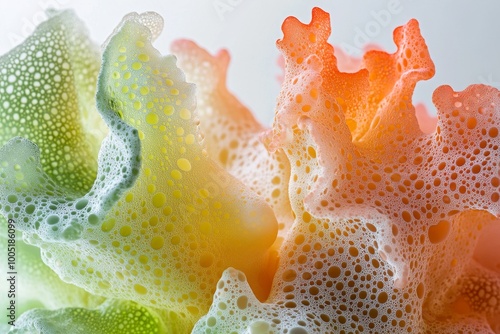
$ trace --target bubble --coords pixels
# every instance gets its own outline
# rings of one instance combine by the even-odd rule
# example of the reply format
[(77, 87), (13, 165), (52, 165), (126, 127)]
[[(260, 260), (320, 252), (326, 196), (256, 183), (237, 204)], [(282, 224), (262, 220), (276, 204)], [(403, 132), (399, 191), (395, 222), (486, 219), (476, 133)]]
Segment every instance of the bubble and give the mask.
[(184, 158), (181, 158), (177, 160), (177, 165), (181, 170), (186, 172), (190, 171), (192, 167), (190, 161)]
[(153, 196), (152, 201), (153, 206), (159, 208), (163, 207), (166, 204), (167, 200), (166, 196), (165, 194), (160, 192), (161, 193), (157, 193)]

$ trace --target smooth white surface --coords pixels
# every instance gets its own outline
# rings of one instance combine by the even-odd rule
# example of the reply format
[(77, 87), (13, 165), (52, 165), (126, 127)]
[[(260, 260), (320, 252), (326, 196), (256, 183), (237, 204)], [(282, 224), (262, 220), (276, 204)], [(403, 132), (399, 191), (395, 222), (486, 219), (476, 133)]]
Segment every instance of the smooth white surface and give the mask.
[[(275, 78), (279, 71), (275, 61), (279, 55), (274, 42), (282, 37), (281, 24), (287, 16), (294, 15), (304, 22), (310, 22), (312, 7), (318, 6), (331, 13), (332, 25), (331, 44), (357, 48), (357, 42), (363, 42), (362, 34), (366, 34), (369, 42), (377, 43), (393, 53), (392, 30), (412, 18), (417, 18), (436, 66), (436, 74), (434, 78), (417, 86), (414, 102), (423, 102), (432, 110), (431, 98), (433, 90), (440, 85), (449, 84), (456, 90), (461, 90), (471, 83), (488, 83), (500, 89), (500, 45), (498, 38), (500, 31), (500, 0), (484, 0), (474, 3), (468, 0), (398, 0), (354, 0), (350, 1), (328, 0), (191, 0), (187, 1), (123, 0), (110, 1), (102, 0), (19, 0), (0, 2), (0, 53), (5, 53), (29, 33), (39, 21), (45, 18), (44, 9), (50, 6), (57, 8), (73, 8), (86, 24), (94, 41), (100, 44), (105, 40), (124, 15), (132, 11), (156, 11), (165, 18), (165, 30), (154, 45), (163, 53), (167, 53), (171, 41), (178, 38), (190, 38), (213, 53), (221, 48), (228, 48), (232, 56), (229, 74), (229, 87), (242, 101), (253, 110), (264, 124), (271, 124), (275, 100), (279, 91), (279, 85)], [(381, 13), (391, 13), (390, 17), (380, 17)]]

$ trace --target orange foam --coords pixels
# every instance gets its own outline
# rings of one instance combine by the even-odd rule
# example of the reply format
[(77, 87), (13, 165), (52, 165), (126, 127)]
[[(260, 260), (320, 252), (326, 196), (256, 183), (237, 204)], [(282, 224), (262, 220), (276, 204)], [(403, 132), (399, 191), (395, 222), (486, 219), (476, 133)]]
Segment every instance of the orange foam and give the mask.
[[(211, 310), (196, 326), (202, 329), (209, 319), (225, 318), (221, 328), (254, 328), (301, 333), (317, 331), (323, 333), (355, 332), (440, 333), (474, 332), (493, 333), (500, 317), (500, 278), (495, 246), (478, 245), (481, 239), (493, 245), (497, 238), (487, 238), (484, 231), (496, 232), (500, 213), (499, 90), (485, 85), (472, 85), (460, 93), (447, 86), (438, 87), (433, 95), (438, 117), (434, 120), (424, 112), (424, 107), (414, 108), (411, 97), (417, 81), (431, 79), (435, 70), (417, 21), (411, 20), (394, 31), (395, 53), (373, 50), (365, 54), (355, 73), (339, 71), (333, 47), (327, 42), (330, 32), (329, 14), (315, 7), (310, 24), (303, 24), (292, 16), (283, 23), (284, 38), (276, 42), (284, 58), (285, 73), (272, 129), (266, 132), (265, 141), (270, 152), (284, 152), (291, 166), (288, 192), (294, 220), (283, 241), (271, 294), (264, 304), (254, 298), (243, 276), (232, 270), (227, 270), (220, 281)], [(228, 308), (223, 310), (218, 307), (221, 303)]]

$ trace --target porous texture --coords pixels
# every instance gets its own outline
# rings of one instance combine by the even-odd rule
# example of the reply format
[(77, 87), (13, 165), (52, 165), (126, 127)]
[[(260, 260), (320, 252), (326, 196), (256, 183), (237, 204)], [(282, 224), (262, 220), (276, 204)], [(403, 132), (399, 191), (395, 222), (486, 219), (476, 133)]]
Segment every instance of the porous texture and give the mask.
[[(16, 311), (19, 316), (26, 311), (33, 308), (45, 308), (52, 309), (66, 307), (96, 307), (104, 301), (104, 298), (93, 295), (81, 288), (74, 285), (63, 282), (57, 274), (42, 261), (39, 248), (30, 245), (26, 243), (20, 237), (15, 241), (16, 253), (16, 263), (14, 269), (17, 274), (16, 287)], [(8, 245), (12, 246), (7, 239), (7, 229), (0, 225), (0, 254), (8, 254)], [(5, 279), (0, 282), (0, 290), (6, 292), (10, 290), (10, 283)], [(8, 297), (0, 299), (0, 307), (5, 310), (9, 305), (10, 301)], [(6, 262), (2, 267), (2, 273), (13, 272)]]
[(96, 84), (100, 63), (97, 47), (88, 38), (84, 26), (71, 11), (63, 13), (49, 12), (50, 20), (41, 24), (36, 30), (24, 43), (0, 58), (0, 133), (0, 142), (2, 146), (13, 137), (18, 136), (26, 138), (35, 143), (41, 152), (40, 159), (41, 165), (54, 182), (82, 195), (92, 186), (97, 170), (97, 153), (101, 142), (108, 130), (96, 110), (95, 100)]
[(42, 258), (63, 280), (79, 286), (95, 295), (128, 300), (159, 309), (170, 330), (186, 332), (209, 307), (216, 283), (225, 268), (233, 266), (247, 273), (256, 291), (265, 297), (269, 289), (271, 278), (266, 276), (269, 259), (269, 248), (276, 238), (277, 226), (273, 212), (266, 203), (207, 156), (199, 139), (195, 109), (194, 86), (187, 83), (172, 56), (162, 57), (152, 46), (152, 31), (161, 26), (161, 18), (153, 13), (127, 15), (105, 46), (97, 90), (97, 107), (111, 132), (102, 143), (99, 154), (97, 175), (90, 190), (82, 196), (59, 185), (44, 171), (37, 146), (23, 138), (13, 138), (0, 151), (0, 188), (1, 210), (5, 216), (14, 220), (28, 242), (41, 248)]
[[(0, 141), (3, 146), (15, 135), (28, 138), (36, 144), (40, 151), (40, 163), (50, 180), (72, 195), (82, 195), (92, 186), (97, 170), (97, 154), (100, 143), (108, 131), (96, 109), (95, 100), (96, 85), (100, 62), (98, 48), (88, 39), (85, 27), (71, 11), (61, 13), (48, 11), (49, 20), (41, 24), (33, 34), (21, 45), (0, 58)], [(102, 302), (104, 298), (95, 296), (80, 288), (64, 282), (41, 260), (40, 249), (26, 244), (21, 238), (21, 233), (15, 233), (16, 261), (14, 269), (17, 274), (16, 310), (18, 315), (34, 307), (54, 308), (75, 306), (82, 307), (94, 307)], [(7, 223), (4, 218), (0, 216), (0, 253), (7, 254), (12, 243), (7, 240)], [(0, 283), (0, 291), (9, 291), (8, 282), (3, 279)], [(9, 298), (1, 298), (0, 306), (4, 309), (9, 305)], [(21, 166), (15, 166), (15, 177), (22, 179)], [(2, 265), (2, 272), (13, 271), (5, 261)], [(31, 212), (34, 207), (29, 203), (23, 209)]]
[[(224, 86), (229, 56), (224, 50), (213, 57), (190, 41), (178, 41), (173, 47), (187, 80), (173, 56), (162, 57), (151, 45), (164, 23), (156, 13), (128, 14), (105, 44), (97, 88), (97, 108), (110, 132), (102, 142), (98, 157), (89, 157), (88, 163), (96, 162), (95, 177), (82, 175), (72, 180), (61, 179), (59, 165), (47, 164), (43, 148), (52, 137), (11, 138), (0, 150), (0, 210), (5, 217), (14, 219), (26, 242), (38, 247), (49, 278), (58, 275), (63, 281), (75, 284), (40, 282), (49, 294), (59, 285), (62, 292), (74, 294), (75, 298), (54, 298), (53, 310), (29, 310), (12, 331), (51, 333), (72, 332), (187, 333), (316, 333), (500, 333), (500, 260), (497, 243), (500, 237), (499, 90), (483, 85), (473, 85), (458, 93), (446, 85), (435, 90), (433, 100), (438, 112), (435, 124), (410, 100), (417, 81), (431, 78), (435, 70), (415, 19), (394, 31), (395, 54), (371, 49), (347, 73), (339, 70), (333, 47), (327, 43), (330, 32), (329, 15), (316, 7), (310, 24), (305, 25), (290, 17), (283, 24), (284, 38), (277, 43), (283, 55), (285, 73), (272, 129), (264, 129)], [(58, 21), (70, 24), (71, 14), (57, 14), (27, 42), (31, 46), (45, 29), (59, 29)], [(76, 138), (70, 134), (54, 146), (56, 152)], [(17, 59), (22, 46), (4, 59)], [(46, 80), (56, 86), (59, 78), (54, 75)]]
[(63, 334), (69, 333), (80, 334), (120, 334), (124, 333), (145, 334), (154, 334), (165, 333), (165, 328), (159, 319), (157, 314), (143, 306), (133, 302), (129, 302), (108, 300), (96, 309), (82, 308), (67, 308), (53, 311), (49, 310), (37, 309), (24, 313), (17, 321), (16, 327), (11, 330), (8, 334), (27, 334), (40, 333)]
[(279, 264), (269, 299), (263, 304), (253, 296), (242, 274), (230, 270), (221, 278), (211, 311), (197, 323), (194, 333), (240, 333), (492, 333), (500, 315), (498, 292), (500, 280), (497, 272), (478, 263), (473, 253), (484, 229), (498, 223), (499, 207), (498, 105), (500, 101), (498, 90), (482, 85), (471, 86), (462, 92), (454, 92), (447, 85), (437, 89), (433, 98), (438, 110), (438, 124), (435, 132), (425, 135), (419, 128), (410, 99), (417, 80), (431, 78), (434, 68), (415, 20), (395, 30), (394, 39), (398, 49), (394, 55), (379, 51), (370, 51), (364, 56), (362, 69), (354, 73), (339, 73), (332, 48), (326, 41), (330, 32), (328, 14), (315, 8), (311, 24), (303, 25), (294, 18), (287, 19), (283, 26), (284, 38), (277, 43), (285, 58), (286, 70), (269, 147), (284, 150), (291, 165), (289, 196), (296, 219), (280, 251)]

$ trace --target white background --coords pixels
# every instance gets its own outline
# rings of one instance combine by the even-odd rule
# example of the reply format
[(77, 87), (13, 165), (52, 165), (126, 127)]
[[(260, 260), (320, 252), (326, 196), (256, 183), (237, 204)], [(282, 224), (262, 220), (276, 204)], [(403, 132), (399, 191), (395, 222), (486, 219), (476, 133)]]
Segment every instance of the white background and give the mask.
[[(417, 86), (414, 102), (424, 102), (433, 113), (431, 101), (432, 91), (441, 84), (448, 84), (458, 91), (473, 83), (488, 83), (500, 89), (500, 0), (483, 0), (475, 2), (467, 0), (356, 0), (347, 1), (333, 0), (325, 1), (301, 0), (164, 0), (160, 1), (148, 0), (24, 0), (10, 1), (0, 0), (0, 53), (5, 53), (24, 38), (45, 15), (44, 10), (49, 6), (57, 8), (73, 8), (86, 24), (94, 41), (100, 44), (104, 41), (125, 14), (132, 11), (157, 11), (165, 18), (165, 30), (154, 45), (163, 53), (167, 53), (172, 40), (179, 38), (190, 38), (213, 53), (221, 48), (228, 48), (232, 56), (229, 74), (229, 87), (242, 101), (254, 111), (263, 123), (271, 124), (275, 100), (279, 91), (279, 85), (275, 78), (279, 72), (276, 62), (278, 55), (275, 45), (276, 40), (282, 37), (281, 24), (287, 16), (294, 15), (304, 22), (310, 22), (312, 7), (318, 6), (331, 13), (332, 27), (331, 43), (335, 45), (349, 45), (355, 47), (361, 31), (369, 35), (369, 42), (375, 42), (393, 53), (392, 30), (412, 18), (417, 18), (436, 66), (436, 74), (434, 78)], [(374, 14), (397, 8), (386, 22), (377, 22)]]

